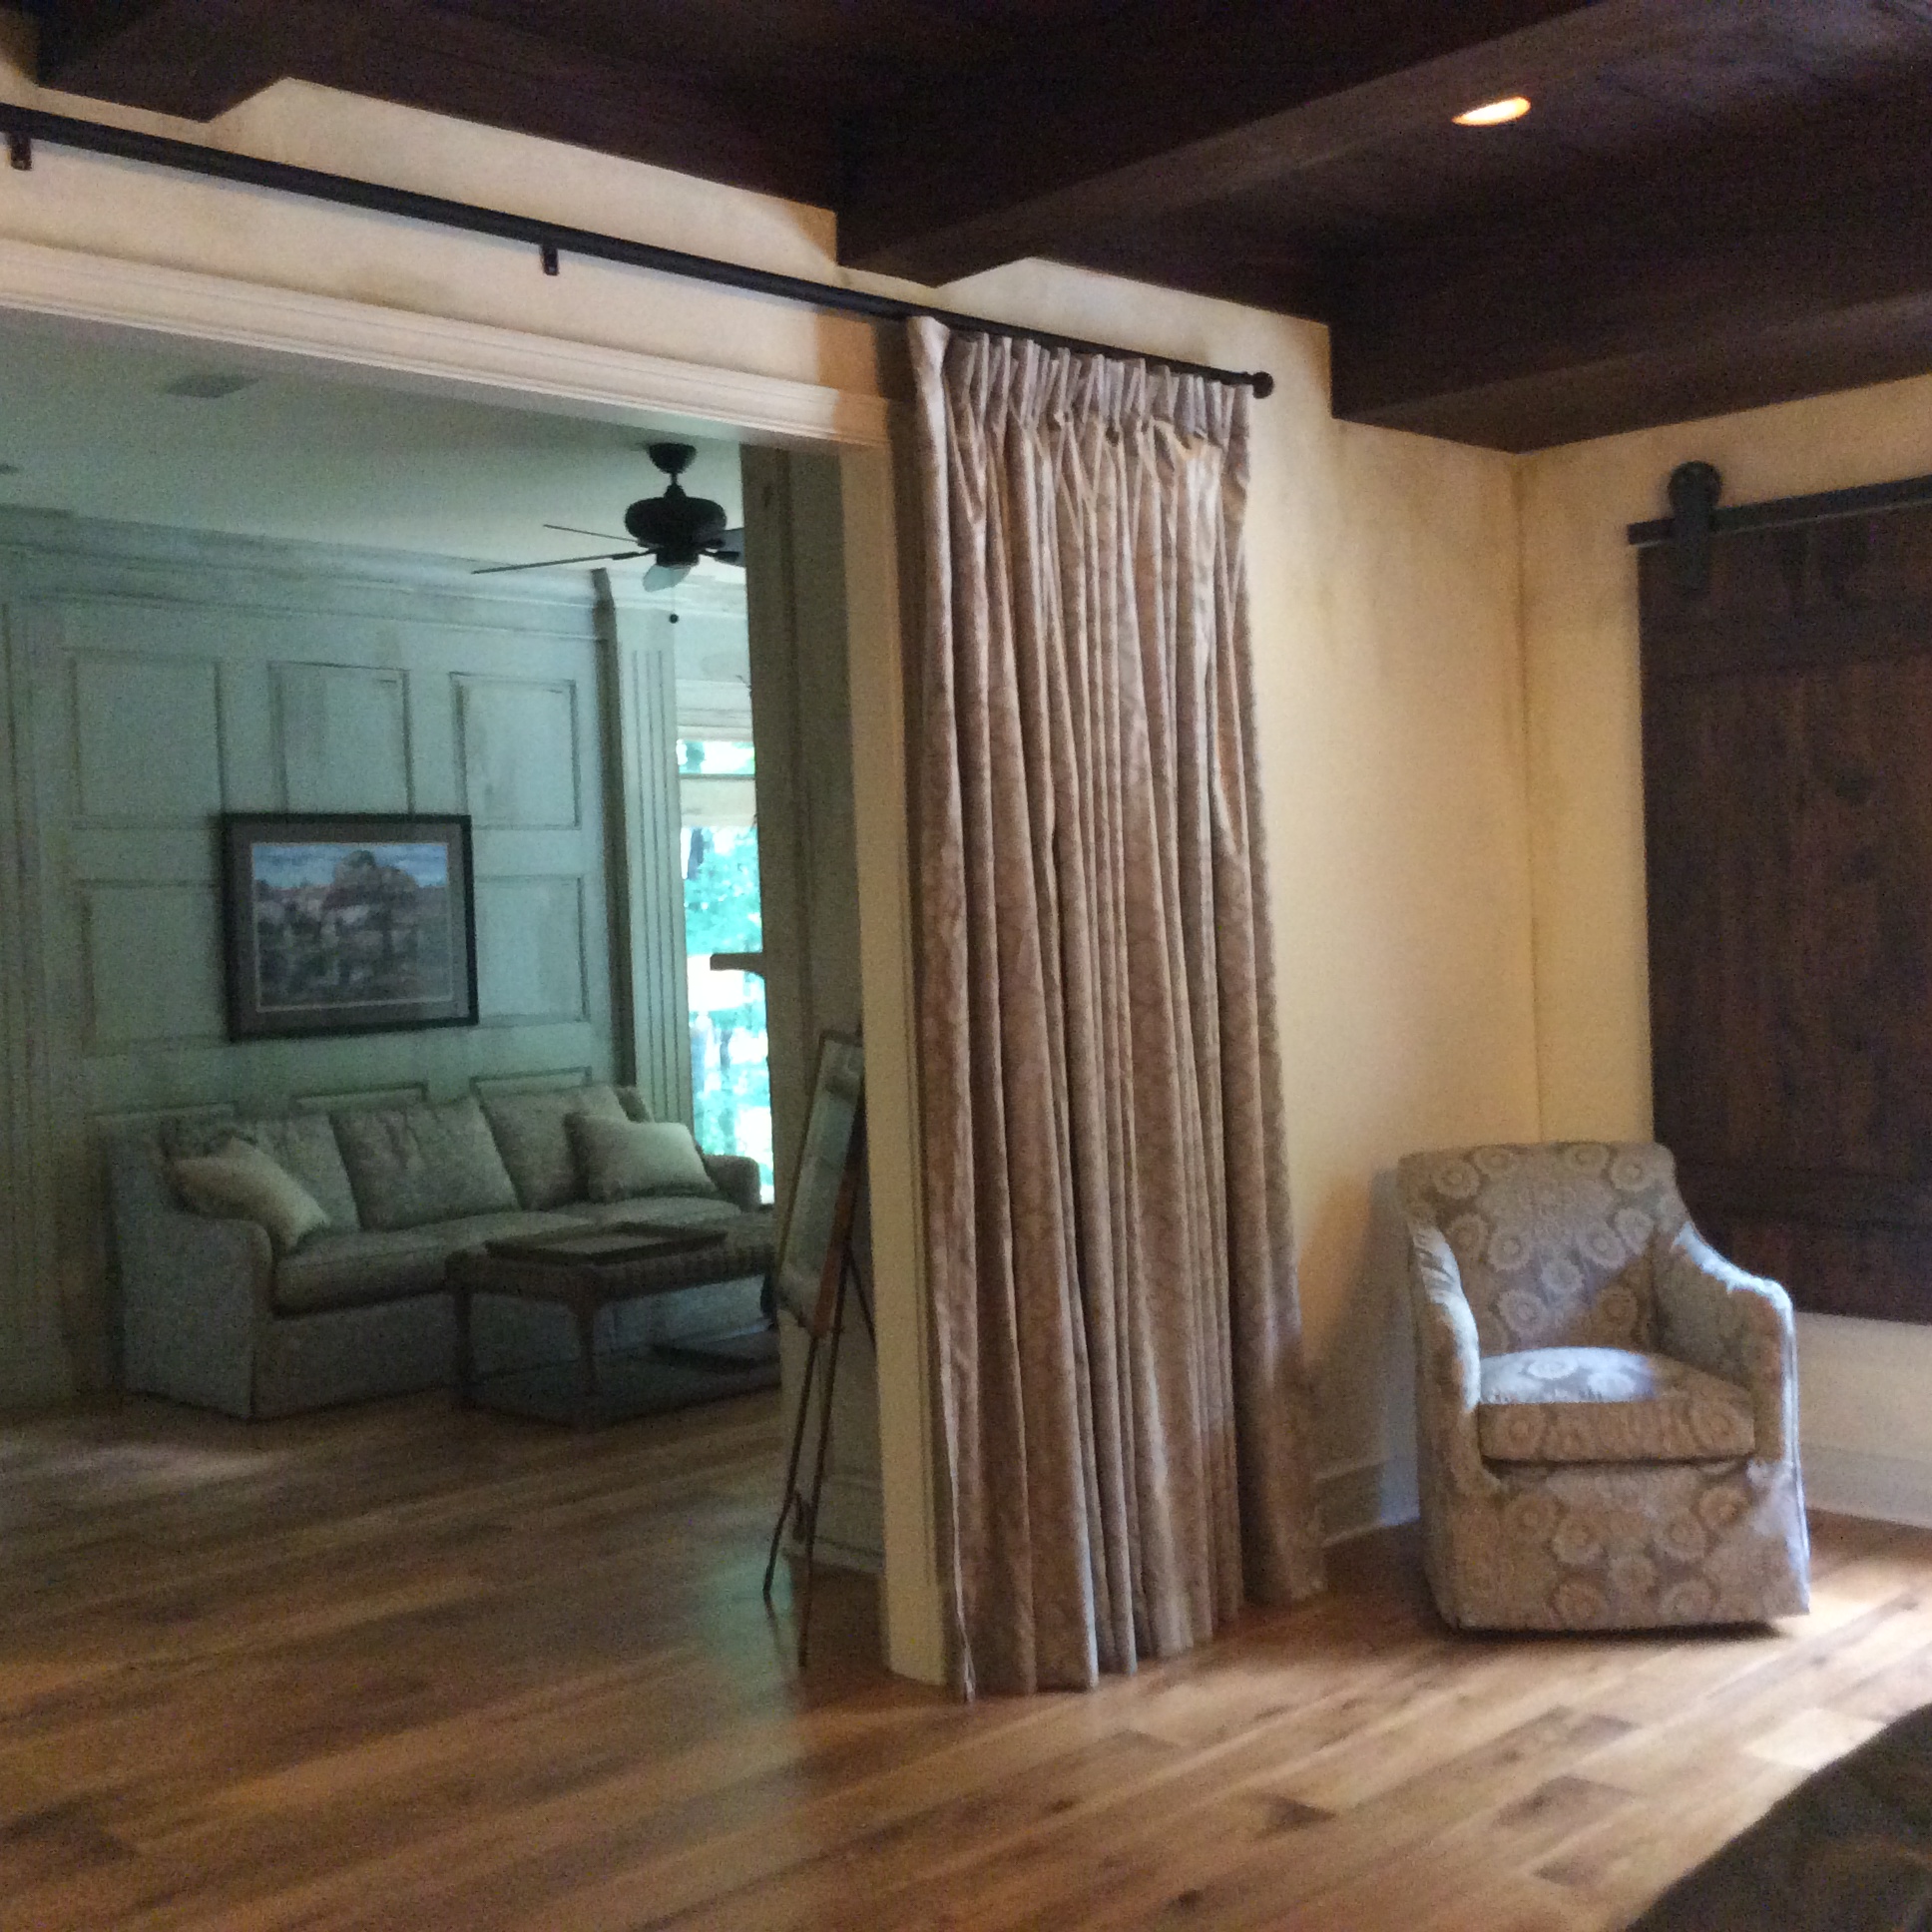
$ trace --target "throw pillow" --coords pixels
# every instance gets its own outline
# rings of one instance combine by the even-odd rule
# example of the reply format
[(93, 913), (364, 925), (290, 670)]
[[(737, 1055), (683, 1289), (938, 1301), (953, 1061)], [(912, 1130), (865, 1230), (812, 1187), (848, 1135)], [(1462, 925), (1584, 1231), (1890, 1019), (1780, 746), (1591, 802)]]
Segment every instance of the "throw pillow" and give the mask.
[(588, 1196), (593, 1202), (608, 1203), (644, 1196), (697, 1196), (721, 1198), (689, 1129), (678, 1123), (614, 1123), (582, 1113), (566, 1117), (566, 1126), (584, 1169)]
[(330, 1226), (330, 1218), (309, 1192), (262, 1150), (235, 1137), (214, 1154), (177, 1160), (171, 1167), (174, 1180), (187, 1205), (204, 1215), (254, 1220), (265, 1228), (277, 1255), (292, 1252), (307, 1236)]
[(231, 1109), (225, 1118), (181, 1117), (163, 1124), (160, 1131), (164, 1153), (172, 1160), (215, 1154), (232, 1139), (257, 1147), (311, 1194), (336, 1229), (353, 1230), (359, 1226), (358, 1209), (327, 1113), (306, 1112), (275, 1116), (237, 1117)]

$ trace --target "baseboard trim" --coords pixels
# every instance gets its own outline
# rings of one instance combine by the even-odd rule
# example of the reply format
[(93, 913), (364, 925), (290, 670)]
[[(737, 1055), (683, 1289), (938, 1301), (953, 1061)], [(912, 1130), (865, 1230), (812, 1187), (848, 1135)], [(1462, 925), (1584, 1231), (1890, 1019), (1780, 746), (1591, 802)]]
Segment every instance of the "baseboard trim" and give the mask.
[[(819, 1526), (814, 1548), (815, 1560), (826, 1567), (876, 1574), (883, 1573), (881, 1485), (879, 1479), (868, 1475), (827, 1471), (820, 1501)], [(802, 1548), (795, 1534), (789, 1538), (789, 1546), (795, 1553)]]
[(1890, 1456), (1826, 1445), (1804, 1445), (1801, 1454), (1807, 1507), (1826, 1512), (1932, 1529), (1932, 1459)]
[(26, 1413), (64, 1406), (73, 1400), (76, 1393), (75, 1376), (66, 1350), (56, 1343), (22, 1349), (0, 1360), (0, 1412)]
[(1316, 1492), (1324, 1546), (1333, 1546), (1380, 1529), (1415, 1520), (1419, 1510), (1415, 1466), (1371, 1458), (1334, 1465), (1316, 1474)]

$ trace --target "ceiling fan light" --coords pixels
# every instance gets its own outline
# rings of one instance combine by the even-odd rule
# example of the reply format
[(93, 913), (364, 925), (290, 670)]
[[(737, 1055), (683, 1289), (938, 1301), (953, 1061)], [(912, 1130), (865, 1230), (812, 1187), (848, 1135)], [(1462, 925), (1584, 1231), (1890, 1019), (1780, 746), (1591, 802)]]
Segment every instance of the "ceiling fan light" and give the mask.
[(695, 565), (688, 562), (671, 563), (659, 561), (651, 565), (644, 575), (643, 584), (647, 591), (671, 589), (681, 584), (691, 573)]
[(1486, 128), (1504, 125), (1519, 120), (1530, 112), (1532, 104), (1528, 98), (1519, 95), (1496, 100), (1473, 107), (1455, 116), (1454, 121), (1459, 127)]

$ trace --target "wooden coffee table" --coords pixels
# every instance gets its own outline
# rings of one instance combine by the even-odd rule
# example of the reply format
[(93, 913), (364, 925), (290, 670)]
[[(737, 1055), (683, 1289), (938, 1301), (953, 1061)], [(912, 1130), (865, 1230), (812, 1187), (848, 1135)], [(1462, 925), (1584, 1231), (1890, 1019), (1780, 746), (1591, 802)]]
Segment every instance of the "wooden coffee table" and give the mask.
[(729, 1280), (768, 1275), (773, 1264), (774, 1214), (767, 1208), (692, 1225), (631, 1223), (592, 1225), (462, 1250), (448, 1257), (444, 1279), (453, 1297), (456, 1335), (456, 1395), (459, 1405), (472, 1405), (475, 1395), (472, 1307), (478, 1293), (557, 1304), (571, 1311), (576, 1326), (579, 1356), (575, 1418), (581, 1427), (595, 1421), (599, 1390), (595, 1337), (597, 1312), (608, 1306)]

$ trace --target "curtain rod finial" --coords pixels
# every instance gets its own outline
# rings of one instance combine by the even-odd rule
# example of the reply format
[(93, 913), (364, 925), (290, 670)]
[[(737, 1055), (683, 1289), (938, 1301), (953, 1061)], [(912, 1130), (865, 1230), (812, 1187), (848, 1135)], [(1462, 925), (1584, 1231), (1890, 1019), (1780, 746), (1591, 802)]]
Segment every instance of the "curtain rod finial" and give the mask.
[(1248, 379), (1254, 397), (1258, 400), (1265, 400), (1272, 394), (1275, 386), (1273, 377), (1267, 371), (1258, 371), (1251, 374)]

